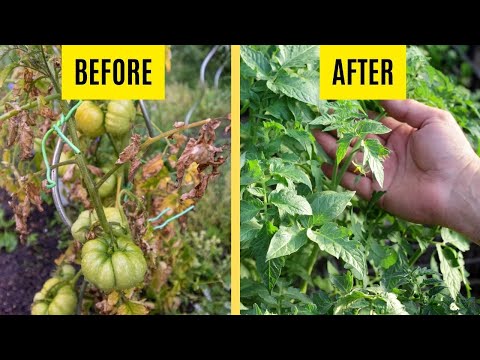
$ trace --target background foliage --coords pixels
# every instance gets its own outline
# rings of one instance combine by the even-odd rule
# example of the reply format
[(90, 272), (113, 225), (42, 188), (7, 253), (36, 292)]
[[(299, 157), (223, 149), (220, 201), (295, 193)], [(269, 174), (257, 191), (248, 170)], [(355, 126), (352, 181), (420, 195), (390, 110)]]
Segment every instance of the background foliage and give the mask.
[[(357, 146), (365, 153), (364, 162), (356, 165), (361, 174), (370, 169), (379, 183), (383, 181), (383, 161), (389, 152), (378, 142), (365, 139), (367, 133), (381, 134), (389, 131), (378, 122), (367, 119), (366, 110), (383, 111), (377, 101), (344, 101), (326, 102), (318, 100), (318, 46), (283, 46), (241, 46), (241, 102), (242, 106), (241, 145), (241, 239), (242, 263), (241, 300), (244, 314), (478, 314), (479, 306), (471, 291), (464, 255), (469, 253), (470, 245), (463, 237), (445, 228), (421, 226), (401, 220), (374, 206), (382, 193), (377, 193), (369, 203), (360, 199), (354, 193), (338, 187), (343, 170), (339, 164), (351, 139), (358, 138)], [(479, 97), (459, 83), (465, 84), (473, 69), (449, 46), (427, 46), (422, 48), (409, 46), (407, 57), (409, 97), (450, 111), (464, 130), (473, 148), (479, 153)], [(340, 140), (336, 158), (337, 176), (332, 181), (326, 178), (320, 169), (322, 163), (331, 161), (317, 144), (310, 132), (314, 129), (337, 130)], [(440, 71), (430, 64), (429, 53), (433, 63), (445, 67)]]

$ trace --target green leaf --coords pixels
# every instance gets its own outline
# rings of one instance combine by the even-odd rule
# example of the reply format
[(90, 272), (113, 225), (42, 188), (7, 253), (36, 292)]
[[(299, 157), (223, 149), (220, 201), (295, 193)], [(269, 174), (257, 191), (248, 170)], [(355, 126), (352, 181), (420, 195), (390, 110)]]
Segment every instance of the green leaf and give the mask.
[(296, 99), (305, 103), (317, 106), (319, 102), (319, 77), (318, 72), (312, 71), (305, 72), (301, 74), (289, 73), (281, 70), (275, 79), (270, 79), (267, 83), (267, 87), (275, 93), (282, 93), (287, 96)]
[(467, 239), (460, 234), (448, 229), (449, 228), (442, 228), (441, 231), (441, 236), (445, 244), (450, 243), (456, 247), (459, 250), (463, 252), (468, 251), (470, 248), (470, 244)]
[(362, 137), (363, 135), (372, 134), (385, 134), (391, 131), (391, 129), (385, 126), (381, 123), (377, 121), (371, 120), (363, 120), (359, 122), (358, 121), (356, 128), (356, 132), (359, 137)]
[(245, 222), (241, 222), (240, 242), (241, 248), (246, 248), (252, 240), (256, 238), (256, 237), (259, 233), (262, 227), (256, 220), (250, 220), (252, 221)]
[(240, 206), (241, 204), (240, 211), (240, 219), (241, 223), (248, 221), (253, 218), (257, 215), (259, 211), (263, 209), (263, 205), (262, 202), (256, 199), (251, 199), (253, 200), (247, 201), (242, 200)]
[(281, 159), (274, 158), (270, 160), (270, 173), (273, 175), (278, 175), (285, 178), (290, 180), (296, 183), (302, 183), (308, 186), (312, 191), (312, 186), (311, 181), (307, 174), (301, 169), (292, 165), (283, 163)]
[(353, 277), (352, 272), (348, 271), (344, 274), (340, 275), (335, 275), (331, 274), (330, 279), (334, 287), (344, 294), (350, 292), (353, 288)]
[(282, 67), (302, 67), (308, 64), (311, 64), (319, 61), (319, 45), (278, 45), (279, 51), (277, 57), (279, 62)]
[(338, 146), (336, 154), (336, 164), (338, 165), (345, 158), (346, 154), (351, 142), (354, 138), (355, 136), (352, 134), (345, 134), (342, 138), (337, 141)]
[(307, 234), (308, 238), (318, 244), (320, 250), (324, 251), (338, 259), (342, 259), (346, 264), (346, 268), (350, 269), (355, 277), (360, 280), (364, 280), (367, 275), (366, 259), (362, 245), (358, 241), (348, 239), (348, 232), (346, 228), (340, 227), (334, 223), (326, 223), (317, 231), (307, 230)]
[(455, 301), (460, 291), (462, 280), (462, 275), (459, 267), (455, 267), (452, 263), (447, 257), (443, 249), (441, 244), (436, 244), (437, 252), (440, 262), (440, 270), (443, 276), (443, 280), (449, 291)]
[(281, 273), (281, 271), (285, 263), (285, 258), (282, 257), (266, 261), (266, 255), (272, 236), (278, 230), (271, 222), (267, 222), (262, 228), (252, 245), (254, 251), (253, 252), (255, 257), (257, 270), (263, 282), (269, 291), (270, 292), (272, 291)]
[(283, 211), (291, 215), (299, 214), (300, 215), (312, 215), (312, 209), (310, 205), (306, 199), (302, 196), (297, 195), (295, 190), (290, 188), (284, 188), (272, 191), (269, 196), (269, 201)]
[(289, 137), (293, 139), (301, 145), (309, 155), (309, 158), (312, 158), (312, 145), (315, 141), (312, 134), (303, 130), (299, 130), (287, 129), (286, 134)]
[(309, 220), (310, 226), (316, 225), (320, 225), (335, 218), (341, 214), (345, 209), (355, 194), (355, 192), (353, 191), (336, 192), (328, 190), (312, 194), (307, 198), (312, 208), (313, 216)]
[(240, 54), (242, 59), (249, 67), (257, 72), (257, 78), (263, 80), (267, 80), (272, 69), (270, 63), (268, 59), (265, 55), (260, 52), (253, 49), (249, 46), (243, 44), (240, 49)]
[(387, 246), (384, 246), (378, 243), (376, 239), (369, 239), (369, 248), (370, 250), (368, 256), (373, 262), (377, 266), (381, 267), (384, 269), (388, 269), (396, 263), (398, 259), (398, 255), (395, 250)]
[(284, 98), (282, 99), (278, 98), (280, 99), (277, 99), (270, 105), (265, 109), (265, 113), (266, 115), (270, 115), (274, 117), (279, 120), (289, 119), (292, 115)]
[(329, 297), (324, 291), (320, 290), (316, 292), (315, 292), (312, 297), (313, 301), (317, 307), (319, 314), (326, 314), (331, 308), (333, 304), (332, 300)]
[(5, 231), (7, 232), (0, 233), (0, 250), (5, 247), (6, 252), (10, 253), (14, 251), (16, 248), (18, 243), (16, 234), (8, 231)]
[(381, 143), (376, 139), (366, 139), (362, 141), (364, 154), (363, 165), (368, 164), (373, 175), (381, 187), (383, 187), (384, 177), (384, 171), (382, 161), (389, 153), (388, 149), (381, 145)]
[(308, 240), (306, 234), (306, 230), (302, 230), (296, 225), (289, 227), (283, 226), (281, 225), (279, 229), (272, 238), (267, 252), (266, 259), (269, 260), (283, 256), (289, 255), (299, 250)]

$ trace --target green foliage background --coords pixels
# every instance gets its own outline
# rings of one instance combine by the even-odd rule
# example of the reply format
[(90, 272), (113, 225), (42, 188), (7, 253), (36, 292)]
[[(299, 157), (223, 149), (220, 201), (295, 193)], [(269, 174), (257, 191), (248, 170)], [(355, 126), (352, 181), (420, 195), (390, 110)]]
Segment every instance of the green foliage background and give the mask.
[[(337, 186), (342, 173), (340, 165), (336, 179), (330, 181), (321, 173), (320, 164), (330, 161), (311, 135), (311, 129), (337, 130), (340, 139), (336, 162), (337, 166), (345, 156), (346, 145), (354, 138), (366, 156), (363, 164), (357, 164), (360, 171), (371, 170), (378, 181), (383, 182), (383, 160), (389, 153), (379, 142), (365, 139), (367, 133), (383, 133), (389, 131), (378, 122), (367, 119), (366, 110), (383, 110), (377, 101), (345, 101), (327, 102), (318, 100), (318, 47), (314, 45), (270, 46), (241, 46), (241, 110), (242, 114), (241, 137), (241, 278), (241, 299), (243, 314), (478, 314), (480, 310), (476, 299), (472, 297), (463, 255), (471, 246), (462, 236), (444, 228), (416, 225), (394, 217), (372, 205), (382, 195), (378, 192), (370, 202), (362, 201), (353, 193)], [(409, 46), (407, 55), (408, 77), (408, 97), (450, 111), (464, 130), (473, 148), (479, 153), (479, 104), (477, 96), (461, 85), (468, 67), (451, 77), (431, 66), (427, 54), (433, 54), (433, 63), (440, 63), (439, 54), (447, 54), (449, 69), (456, 69), (459, 58), (441, 48), (429, 46), (421, 48)], [(429, 265), (417, 266), (419, 258), (426, 258)]]

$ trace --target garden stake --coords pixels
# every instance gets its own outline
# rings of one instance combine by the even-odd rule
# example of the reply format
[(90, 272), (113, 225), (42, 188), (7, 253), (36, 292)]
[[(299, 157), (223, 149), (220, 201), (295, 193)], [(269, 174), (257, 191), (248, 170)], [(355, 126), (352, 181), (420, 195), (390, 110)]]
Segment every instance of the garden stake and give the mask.
[(63, 133), (60, 127), (66, 123), (70, 118), (75, 111), (80, 105), (83, 101), (79, 101), (75, 106), (70, 109), (70, 110), (65, 117), (62, 113), (60, 120), (52, 126), (52, 128), (47, 131), (42, 140), (42, 147), (41, 147), (43, 158), (46, 168), (47, 185), (46, 186), (49, 190), (56, 186), (56, 182), (52, 180), (51, 175), (51, 170), (46, 151), (46, 143), (49, 136), (55, 131), (62, 140), (77, 154), (81, 152)]

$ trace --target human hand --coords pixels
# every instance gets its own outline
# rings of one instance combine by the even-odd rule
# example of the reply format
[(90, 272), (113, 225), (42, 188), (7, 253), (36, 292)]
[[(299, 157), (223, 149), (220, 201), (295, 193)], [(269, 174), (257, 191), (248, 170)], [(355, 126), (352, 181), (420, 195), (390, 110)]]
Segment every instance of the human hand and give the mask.
[[(480, 236), (472, 234), (480, 226), (471, 224), (465, 229), (465, 216), (460, 216), (459, 211), (476, 205), (465, 203), (466, 197), (475, 197), (480, 201), (480, 188), (469, 194), (473, 182), (479, 185), (480, 173), (480, 161), (451, 113), (425, 105), (413, 100), (385, 101), (382, 104), (390, 117), (385, 117), (380, 121), (392, 130), (390, 133), (378, 136), (374, 135), (369, 136), (377, 139), (391, 151), (384, 163), (384, 189), (368, 174), (355, 183), (356, 174), (352, 172), (353, 166), (346, 172), (341, 181), (344, 187), (356, 191), (361, 197), (369, 199), (374, 191), (386, 191), (377, 204), (392, 214), (416, 223), (441, 225), (453, 228), (474, 238)], [(316, 131), (314, 135), (319, 143), (330, 157), (335, 158), (337, 145), (336, 138), (327, 133)], [(321, 167), (328, 177), (332, 175), (333, 167), (329, 164), (325, 164)], [(362, 153), (357, 153), (356, 162), (362, 162)], [(480, 223), (477, 215), (476, 222)]]

